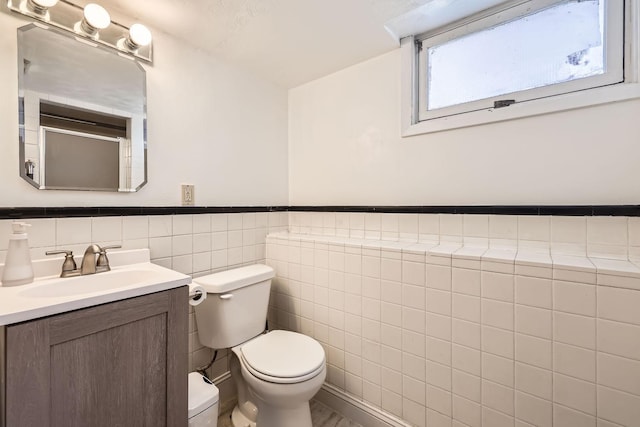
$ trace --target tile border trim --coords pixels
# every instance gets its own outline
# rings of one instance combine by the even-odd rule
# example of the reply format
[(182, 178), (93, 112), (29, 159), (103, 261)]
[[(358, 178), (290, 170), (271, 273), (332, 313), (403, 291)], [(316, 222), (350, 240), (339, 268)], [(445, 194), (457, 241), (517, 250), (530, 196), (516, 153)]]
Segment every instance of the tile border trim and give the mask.
[(495, 215), (567, 216), (640, 216), (640, 205), (462, 205), (458, 206), (450, 205), (446, 206), (290, 206), (286, 207), (286, 211), (309, 212), (343, 212), (366, 213), (402, 213), (425, 214), (472, 214)]
[(237, 207), (233, 206), (221, 207), (190, 206), (144, 207), (129, 207), (106, 206), (102, 207), (28, 207), (0, 208), (0, 219), (46, 218), (91, 217), (120, 216), (176, 215), (191, 214), (205, 214), (210, 213), (214, 214), (231, 213), (260, 212), (280, 212), (288, 210), (286, 206), (255, 206)]
[(257, 212), (328, 212), (351, 213), (384, 213), (407, 214), (469, 214), (502, 215), (557, 216), (619, 216), (640, 217), (640, 205), (493, 205), (471, 206), (359, 206), (336, 206), (138, 206), (68, 207), (22, 207), (0, 208), (0, 219), (47, 218), (121, 216), (158, 215), (209, 214)]

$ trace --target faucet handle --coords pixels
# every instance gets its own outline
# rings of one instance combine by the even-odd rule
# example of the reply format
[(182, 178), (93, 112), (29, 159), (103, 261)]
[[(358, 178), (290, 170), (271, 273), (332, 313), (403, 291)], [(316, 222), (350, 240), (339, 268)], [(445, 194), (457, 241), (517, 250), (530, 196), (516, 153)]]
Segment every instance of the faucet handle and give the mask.
[(62, 267), (61, 277), (65, 277), (65, 274), (69, 272), (75, 271), (77, 268), (73, 255), (73, 251), (69, 250), (54, 250), (50, 251), (46, 251), (45, 254), (50, 255), (65, 254), (65, 258)]
[(109, 249), (117, 249), (123, 247), (120, 245), (109, 245), (111, 246), (107, 246), (101, 247), (96, 265), (96, 267), (104, 267), (108, 272), (110, 269), (109, 262), (106, 251)]

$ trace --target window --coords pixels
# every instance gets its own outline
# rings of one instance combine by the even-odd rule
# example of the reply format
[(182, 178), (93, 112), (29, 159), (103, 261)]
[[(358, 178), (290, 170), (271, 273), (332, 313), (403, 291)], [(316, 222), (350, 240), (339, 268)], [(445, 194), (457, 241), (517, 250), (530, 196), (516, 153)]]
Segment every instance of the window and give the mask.
[[(632, 34), (637, 33), (637, 24), (625, 26), (637, 12), (637, 6), (623, 0), (531, 0), (511, 2), (505, 7), (476, 15), (456, 24), (403, 40), (404, 66), (411, 68), (411, 74), (405, 74), (403, 97), (409, 98), (410, 110), (404, 109), (405, 135), (434, 131), (531, 115), (639, 96), (635, 75), (638, 66), (630, 60), (635, 57)], [(635, 83), (633, 90), (623, 94), (610, 90), (614, 86)]]
[(130, 187), (130, 140), (127, 136), (130, 132), (131, 119), (100, 111), (81, 108), (66, 104), (60, 104), (40, 99), (39, 113), (40, 158), (39, 165), (40, 188), (53, 189), (115, 191)]

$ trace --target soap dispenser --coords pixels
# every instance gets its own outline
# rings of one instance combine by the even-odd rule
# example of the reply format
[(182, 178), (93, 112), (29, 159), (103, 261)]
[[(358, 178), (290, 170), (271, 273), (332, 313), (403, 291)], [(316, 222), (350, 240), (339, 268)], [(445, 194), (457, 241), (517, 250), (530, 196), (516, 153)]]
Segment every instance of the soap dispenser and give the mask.
[(10, 236), (8, 250), (2, 276), (2, 286), (14, 286), (27, 284), (33, 282), (34, 276), (30, 255), (30, 252), (27, 237), (26, 228), (31, 225), (23, 222), (14, 222), (12, 225), (14, 233)]

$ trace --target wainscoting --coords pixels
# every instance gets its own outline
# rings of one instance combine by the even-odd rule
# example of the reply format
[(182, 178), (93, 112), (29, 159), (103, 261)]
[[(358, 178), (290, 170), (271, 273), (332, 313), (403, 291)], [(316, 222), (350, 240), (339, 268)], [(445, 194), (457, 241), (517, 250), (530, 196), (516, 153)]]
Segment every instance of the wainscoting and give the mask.
[[(140, 215), (140, 208), (111, 208), (101, 213), (106, 214), (111, 212), (116, 215), (129, 212), (130, 216), (73, 217), (73, 214), (90, 214), (98, 212), (98, 208), (73, 210), (68, 208), (58, 208), (61, 212), (72, 217), (46, 218), (28, 218), (21, 219), (32, 225), (28, 232), (32, 259), (44, 259), (46, 250), (59, 249), (73, 250), (76, 256), (81, 258), (87, 246), (92, 243), (107, 245), (119, 244), (125, 249), (150, 248), (152, 262), (195, 277), (244, 265), (265, 261), (265, 238), (268, 233), (287, 229), (288, 212), (245, 212), (227, 213), (171, 214), (177, 209), (161, 208), (145, 208), (149, 211), (156, 211), (158, 215)], [(189, 307), (189, 371), (210, 363), (212, 351), (199, 343), (193, 307)], [(0, 221), (0, 263), (4, 263), (12, 220), (4, 219)], [(212, 379), (228, 371), (227, 351), (221, 351), (210, 372)], [(221, 399), (233, 398), (232, 394), (223, 393)]]
[[(269, 327), (296, 330), (317, 338), (327, 351), (328, 379), (317, 399), (365, 426), (519, 426), (640, 427), (640, 267), (640, 217), (393, 213), (312, 211), (308, 212), (187, 212), (159, 208), (157, 215), (105, 210), (96, 214), (64, 211), (65, 216), (32, 218), (25, 211), (21, 217), (33, 225), (29, 233), (33, 259), (42, 258), (46, 249), (73, 249), (79, 256), (89, 243), (122, 244), (124, 248), (149, 247), (154, 262), (194, 276), (264, 261), (277, 269), (270, 302)], [(212, 352), (199, 344), (193, 310), (190, 317), (190, 371), (209, 362)], [(229, 380), (227, 351), (221, 351), (209, 374), (225, 380), (220, 395), (222, 406), (233, 398), (233, 386)], [(0, 220), (0, 262), (4, 261), (11, 219)]]
[[(327, 223), (319, 213), (291, 213), (290, 227), (298, 233), (271, 233), (267, 238), (267, 262), (276, 269), (269, 316), (270, 326), (298, 331), (314, 337), (324, 345), (328, 361), (327, 384), (339, 394), (410, 425), (435, 427), (440, 426), (640, 426), (640, 268), (627, 259), (636, 252), (630, 242), (636, 242), (630, 218), (600, 218), (589, 229), (586, 218), (552, 217), (566, 226), (551, 231), (552, 218), (536, 218), (542, 225), (515, 217), (502, 220), (512, 221), (516, 231), (489, 236), (489, 216), (470, 216), (466, 226), (461, 215), (458, 234), (438, 234), (446, 224), (459, 220), (452, 215), (441, 215), (433, 232), (420, 233), (418, 216), (413, 221), (415, 232), (402, 234), (402, 214), (386, 218), (396, 226), (385, 226), (385, 214), (369, 220), (365, 216), (355, 219), (355, 230), (347, 223), (338, 221), (336, 212)], [(462, 231), (486, 230), (469, 236)], [(551, 236), (565, 236), (554, 242)], [(367, 223), (376, 224), (367, 231)]]

